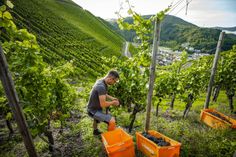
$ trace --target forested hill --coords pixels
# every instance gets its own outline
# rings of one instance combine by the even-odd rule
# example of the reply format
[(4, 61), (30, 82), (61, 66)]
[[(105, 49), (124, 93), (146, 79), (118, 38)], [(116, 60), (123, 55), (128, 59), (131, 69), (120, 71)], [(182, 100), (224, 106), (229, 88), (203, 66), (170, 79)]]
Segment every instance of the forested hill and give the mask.
[(236, 29), (236, 25), (235, 27), (213, 27), (213, 28), (221, 30), (234, 31), (235, 33)]
[[(25, 28), (36, 36), (38, 42), (41, 47), (41, 52), (45, 61), (51, 64), (60, 65), (60, 61), (65, 62), (73, 60), (77, 63), (76, 67), (80, 70), (81, 74), (85, 73), (94, 74), (99, 73), (100, 69), (101, 56), (111, 56), (113, 55), (120, 56), (124, 40), (120, 35), (108, 27), (99, 19), (70, 0), (12, 0), (14, 7), (11, 12), (14, 17), (14, 21), (17, 25), (18, 28)], [(4, 35), (0, 37), (1, 42), (8, 37)]]
[[(219, 36), (221, 30), (213, 28), (202, 28), (190, 23), (185, 21), (180, 18), (174, 16), (168, 15), (167, 15), (162, 23), (161, 34), (161, 45), (164, 46), (170, 47), (174, 49), (179, 49), (181, 48), (181, 44), (185, 43), (189, 43), (189, 47), (190, 46), (203, 52), (214, 53), (215, 49)], [(135, 37), (135, 33), (132, 31), (120, 30), (115, 20), (113, 20), (109, 21), (112, 26), (111, 29), (115, 30), (121, 34), (125, 39), (129, 41), (133, 41)], [(227, 50), (231, 49), (233, 44), (236, 44), (236, 35), (231, 34), (227, 34), (225, 37), (222, 50)], [(127, 22), (132, 23), (132, 18), (128, 17), (124, 20)], [(149, 18), (152, 15), (147, 15), (143, 17)]]

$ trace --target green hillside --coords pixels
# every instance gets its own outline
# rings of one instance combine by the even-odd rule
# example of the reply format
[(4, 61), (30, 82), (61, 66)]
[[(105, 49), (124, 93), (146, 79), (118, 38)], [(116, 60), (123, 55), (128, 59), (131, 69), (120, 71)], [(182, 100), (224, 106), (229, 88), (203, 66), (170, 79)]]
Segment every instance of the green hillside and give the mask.
[(232, 31), (236, 31), (236, 26), (234, 27), (213, 27), (213, 28), (221, 30), (225, 30)]
[[(202, 52), (213, 53), (215, 52), (215, 48), (219, 37), (220, 31), (220, 30), (212, 28), (202, 28), (190, 23), (185, 21), (180, 18), (173, 16), (169, 15), (168, 14), (162, 23), (161, 36), (161, 45), (164, 46), (170, 47), (174, 49), (181, 49), (181, 44), (185, 43), (189, 43), (189, 46), (193, 47), (202, 51)], [(117, 21), (109, 21), (112, 26), (111, 28), (121, 34), (126, 40), (130, 41), (134, 41), (135, 37), (136, 36), (134, 31), (132, 31), (120, 30), (116, 22)], [(226, 34), (224, 41), (223, 48), (221, 49), (226, 50), (232, 49), (232, 45), (236, 43), (236, 35), (228, 34)], [(127, 22), (132, 23), (132, 18), (128, 17), (124, 20)], [(143, 17), (149, 18), (152, 15), (147, 15)]]
[[(84, 76), (84, 74), (96, 76), (102, 71), (101, 63), (101, 56), (120, 56), (124, 39), (119, 35), (105, 25), (102, 21), (70, 0), (14, 0), (13, 2), (14, 6), (12, 14), (13, 14), (15, 22), (19, 28), (25, 28), (35, 35), (41, 47), (41, 52), (45, 61), (54, 65), (60, 65), (60, 62), (65, 62), (73, 60), (76, 65), (78, 73)], [(3, 35), (0, 38), (2, 42), (8, 37)]]

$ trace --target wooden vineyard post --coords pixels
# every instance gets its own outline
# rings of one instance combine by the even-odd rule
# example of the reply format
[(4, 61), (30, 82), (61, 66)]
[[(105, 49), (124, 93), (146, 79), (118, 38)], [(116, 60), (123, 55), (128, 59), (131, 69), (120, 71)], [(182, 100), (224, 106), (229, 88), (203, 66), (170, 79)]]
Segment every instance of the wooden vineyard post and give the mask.
[(206, 100), (204, 105), (204, 109), (207, 109), (209, 106), (210, 98), (212, 90), (212, 88), (214, 81), (214, 76), (216, 72), (217, 68), (218, 58), (219, 60), (219, 55), (221, 48), (223, 39), (225, 32), (222, 31), (220, 34), (216, 50), (214, 59), (212, 68), (211, 73), (210, 79), (207, 92)]
[(37, 157), (37, 155), (32, 138), (28, 128), (27, 125), (25, 118), (20, 105), (19, 102), (18, 96), (16, 92), (12, 78), (12, 77), (8, 68), (7, 62), (1, 46), (0, 47), (0, 79), (1, 79), (4, 90), (10, 106), (12, 110), (14, 117), (16, 121), (21, 134), (24, 141), (25, 146), (30, 157)]
[(157, 54), (159, 44), (160, 40), (160, 23), (157, 19), (155, 22), (154, 31), (153, 45), (152, 52), (152, 62), (150, 68), (150, 73), (149, 84), (149, 88), (147, 98), (146, 116), (146, 120), (145, 129), (146, 133), (149, 130), (150, 120), (151, 105), (152, 101), (153, 90), (155, 79), (155, 74)]

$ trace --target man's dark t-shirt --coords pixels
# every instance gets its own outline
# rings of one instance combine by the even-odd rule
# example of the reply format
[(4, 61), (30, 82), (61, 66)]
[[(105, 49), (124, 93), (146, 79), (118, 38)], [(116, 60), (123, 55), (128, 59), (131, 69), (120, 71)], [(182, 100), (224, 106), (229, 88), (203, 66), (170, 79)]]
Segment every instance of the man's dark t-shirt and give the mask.
[(104, 79), (103, 79), (96, 81), (96, 82), (92, 89), (90, 93), (89, 101), (88, 102), (88, 106), (87, 106), (89, 111), (95, 111), (102, 110), (102, 108), (100, 104), (99, 97), (101, 95), (106, 95), (107, 93), (107, 85), (105, 83)]

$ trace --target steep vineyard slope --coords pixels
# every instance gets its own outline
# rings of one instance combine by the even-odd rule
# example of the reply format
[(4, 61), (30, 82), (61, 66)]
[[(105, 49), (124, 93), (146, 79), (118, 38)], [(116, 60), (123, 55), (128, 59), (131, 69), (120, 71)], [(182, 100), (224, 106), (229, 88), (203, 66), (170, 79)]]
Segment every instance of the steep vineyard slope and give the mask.
[[(45, 61), (53, 65), (59, 65), (63, 62), (73, 60), (77, 67), (79, 73), (82, 75), (86, 74), (96, 76), (102, 71), (101, 62), (101, 56), (120, 56), (124, 39), (119, 35), (109, 28), (99, 19), (70, 0), (13, 0), (14, 8), (12, 13), (14, 17), (15, 22), (19, 28), (27, 28), (31, 33), (35, 34), (41, 47), (41, 52)], [(0, 38), (1, 42), (7, 37), (3, 35)]]

